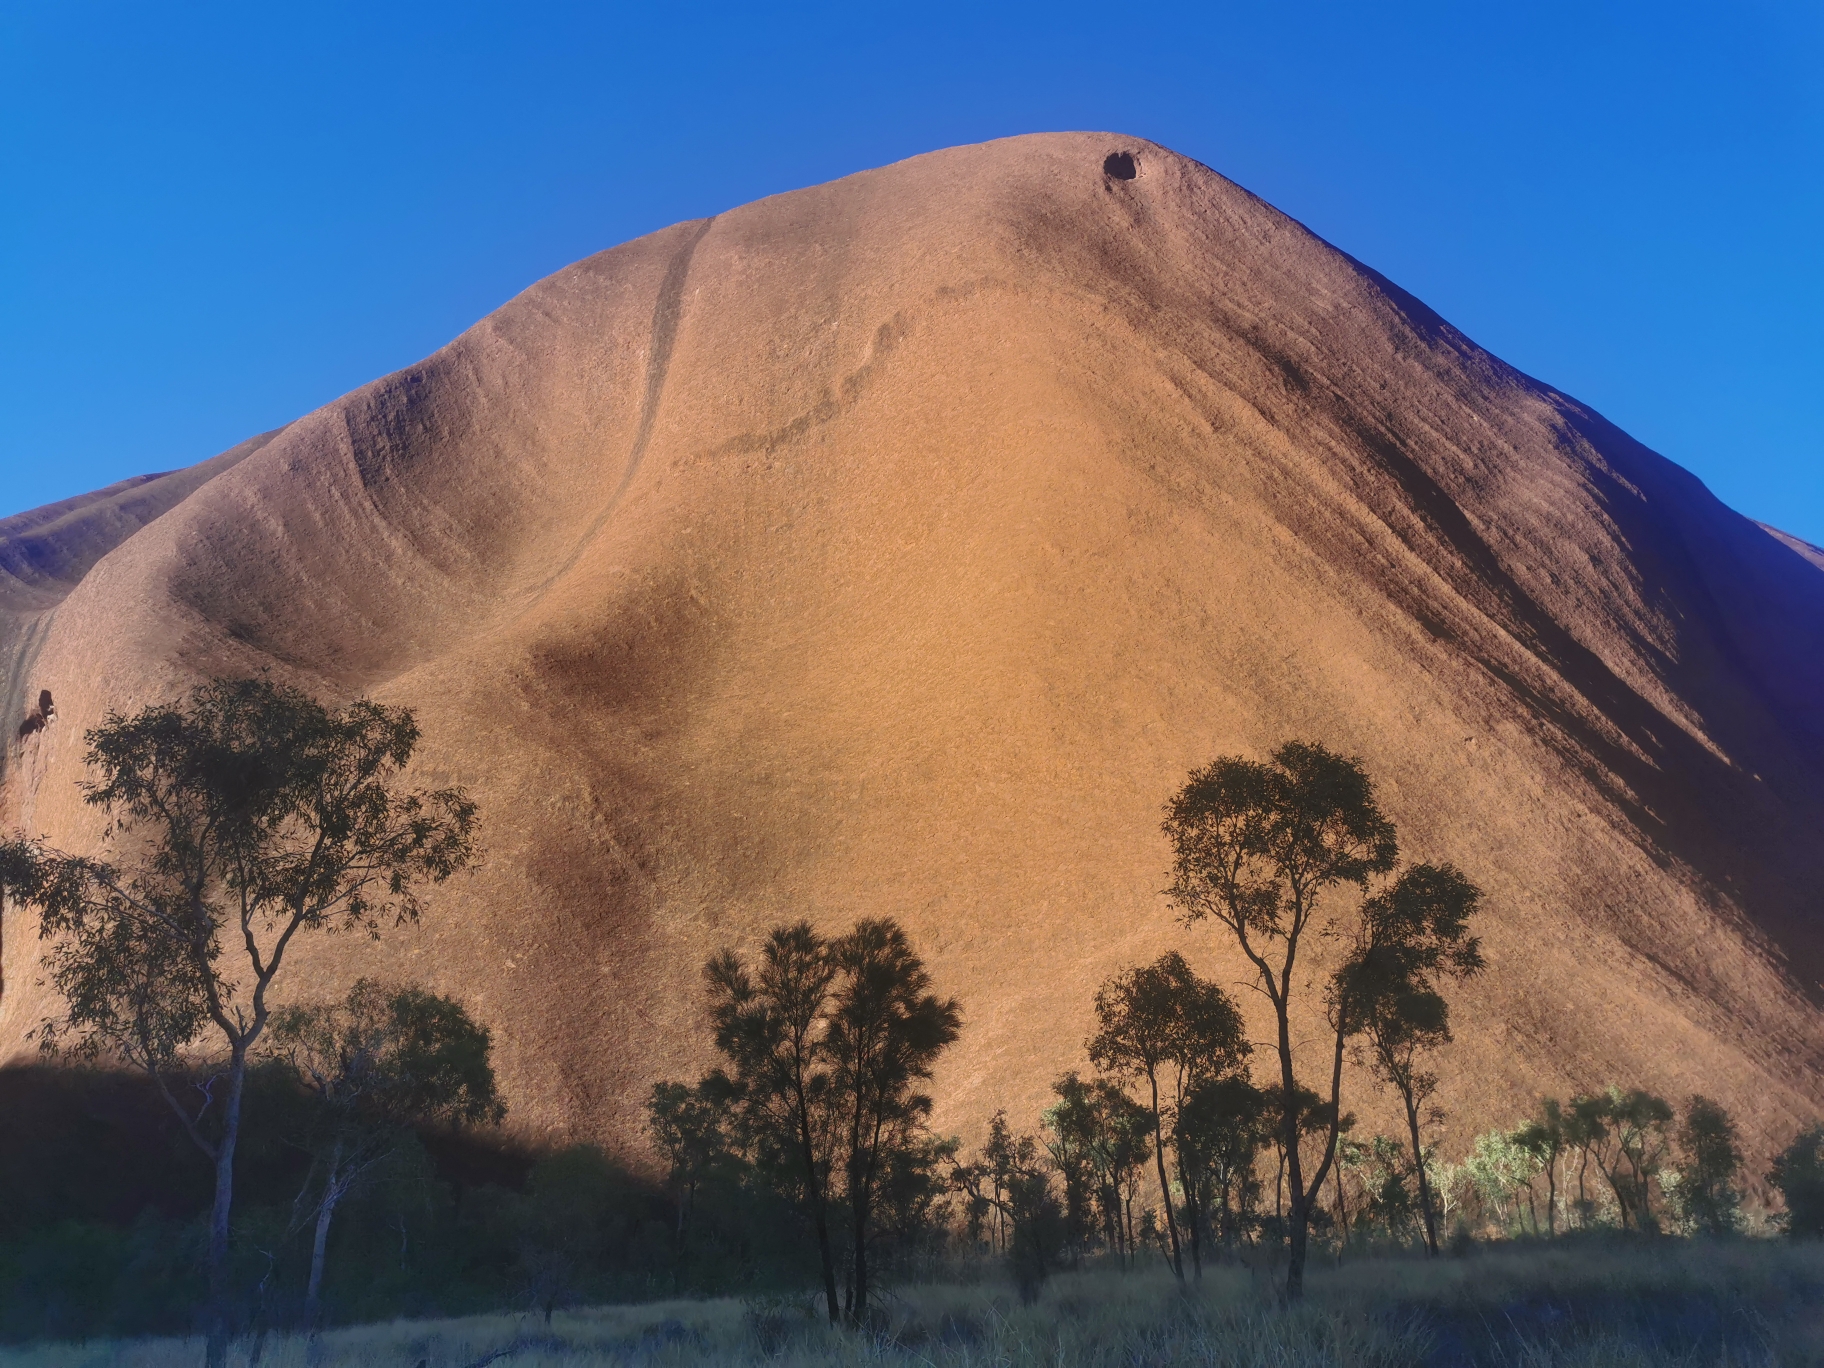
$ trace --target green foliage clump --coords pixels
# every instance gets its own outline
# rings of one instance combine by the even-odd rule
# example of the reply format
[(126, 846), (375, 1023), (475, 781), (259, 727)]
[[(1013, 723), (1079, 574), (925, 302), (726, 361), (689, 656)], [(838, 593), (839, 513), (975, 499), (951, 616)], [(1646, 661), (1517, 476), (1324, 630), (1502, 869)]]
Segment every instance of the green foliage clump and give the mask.
[(1672, 1196), (1686, 1230), (1717, 1236), (1733, 1233), (1739, 1228), (1742, 1195), (1736, 1183), (1743, 1161), (1732, 1120), (1718, 1103), (1697, 1094), (1689, 1099), (1676, 1136), (1680, 1159), (1673, 1173)]
[(320, 1291), (332, 1218), (341, 1202), (401, 1152), (416, 1128), (496, 1124), (504, 1117), (490, 1060), (491, 1032), (471, 1019), (459, 1002), (417, 988), (361, 979), (341, 1001), (296, 1005), (274, 1014), (268, 1051), (285, 1065), (315, 1105), (301, 1138), (312, 1155), (311, 1170), (294, 1203), (293, 1226), (314, 1226), (310, 1272), (305, 1293), (305, 1319), (313, 1323), (320, 1312)]
[(1801, 1132), (1775, 1160), (1767, 1177), (1769, 1182), (1783, 1197), (1786, 1209), (1781, 1221), (1787, 1233), (1796, 1238), (1824, 1238), (1824, 1125), (1814, 1125)]
[[(931, 992), (931, 976), (895, 921), (863, 918), (847, 936), (825, 939), (805, 921), (773, 930), (752, 965), (727, 949), (704, 966), (715, 1045), (727, 1064), (695, 1085), (661, 1084), (649, 1098), (649, 1128), (662, 1148), (683, 1196), (678, 1230), (696, 1184), (712, 1166), (791, 1205), (811, 1231), (830, 1322), (869, 1323), (874, 1254), (884, 1235), (913, 1242), (936, 1199), (945, 1147), (925, 1129), (934, 1102), (923, 1090), (937, 1059), (961, 1032), (960, 1006)], [(708, 1127), (705, 1107), (725, 1106), (728, 1126)]]

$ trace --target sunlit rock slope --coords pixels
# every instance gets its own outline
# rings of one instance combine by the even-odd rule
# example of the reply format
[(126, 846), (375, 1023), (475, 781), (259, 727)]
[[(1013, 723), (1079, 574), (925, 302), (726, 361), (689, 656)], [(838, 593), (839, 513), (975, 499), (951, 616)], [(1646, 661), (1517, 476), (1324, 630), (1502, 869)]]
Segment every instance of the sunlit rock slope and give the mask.
[[(84, 727), (213, 674), (267, 669), (330, 700), (364, 693), (419, 709), (425, 779), (469, 785), (486, 818), (486, 866), (435, 896), (421, 929), (302, 947), (289, 990), (318, 994), (374, 970), (460, 994), (494, 1027), (515, 1123), (530, 1133), (633, 1141), (645, 1089), (705, 1061), (697, 972), (708, 952), (799, 914), (835, 929), (866, 913), (900, 917), (968, 1013), (966, 1034), (939, 1076), (939, 1126), (972, 1134), (997, 1106), (1031, 1120), (1058, 1071), (1080, 1065), (1092, 989), (1110, 971), (1173, 946), (1230, 982), (1244, 967), (1209, 931), (1177, 928), (1165, 904), (1161, 804), (1193, 764), (1303, 736), (1366, 757), (1411, 856), (1456, 860), (1488, 889), (1486, 977), (1463, 990), (1443, 1096), (1453, 1138), (1526, 1109), (1536, 1091), (1629, 1082), (1725, 1099), (1763, 1145), (1824, 1104), (1824, 574), (1814, 549), (1756, 526), (1578, 402), (1506, 367), (1401, 290), (1209, 169), (1142, 140), (1069, 133), (951, 149), (670, 228), (583, 261), (536, 285), (433, 356), (198, 468), (0, 523), (7, 707), (54, 690), (58, 719), (8, 752), (1, 821), (86, 849), (99, 833), (77, 790)], [(44, 1011), (30, 922), (7, 912), (0, 1043), (15, 1050)]]

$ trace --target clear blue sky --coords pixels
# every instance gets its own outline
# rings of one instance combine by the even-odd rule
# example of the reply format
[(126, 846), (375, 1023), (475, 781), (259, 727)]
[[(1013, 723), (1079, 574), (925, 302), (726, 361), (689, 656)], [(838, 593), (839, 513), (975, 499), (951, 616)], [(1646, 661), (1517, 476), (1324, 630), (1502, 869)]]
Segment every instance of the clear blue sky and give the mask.
[(0, 514), (204, 457), (422, 356), (535, 280), (579, 257), (672, 222), (947, 145), (1034, 130), (1100, 128), (1147, 136), (1212, 165), (1399, 282), (1508, 361), (1580, 398), (1699, 475), (1735, 508), (1824, 543), (1824, 7), (1812, 0), (1775, 4), (1124, 4), (855, 4), (839, 7), (570, 4), (107, 3), (0, 0)]

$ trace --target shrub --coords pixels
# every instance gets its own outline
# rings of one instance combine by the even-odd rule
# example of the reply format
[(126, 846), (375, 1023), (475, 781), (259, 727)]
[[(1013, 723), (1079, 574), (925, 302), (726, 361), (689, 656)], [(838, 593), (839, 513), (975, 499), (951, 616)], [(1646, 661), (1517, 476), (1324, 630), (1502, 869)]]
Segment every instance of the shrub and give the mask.
[(1783, 1221), (1786, 1232), (1794, 1238), (1824, 1238), (1824, 1125), (1814, 1125), (1798, 1135), (1789, 1147), (1777, 1157), (1767, 1177), (1769, 1183), (1783, 1195), (1787, 1209)]
[(1743, 1162), (1732, 1121), (1720, 1105), (1702, 1096), (1690, 1097), (1677, 1136), (1681, 1159), (1674, 1171), (1676, 1183), (1671, 1185), (1673, 1198), (1686, 1229), (1717, 1235), (1733, 1232), (1739, 1227), (1741, 1195), (1734, 1182)]

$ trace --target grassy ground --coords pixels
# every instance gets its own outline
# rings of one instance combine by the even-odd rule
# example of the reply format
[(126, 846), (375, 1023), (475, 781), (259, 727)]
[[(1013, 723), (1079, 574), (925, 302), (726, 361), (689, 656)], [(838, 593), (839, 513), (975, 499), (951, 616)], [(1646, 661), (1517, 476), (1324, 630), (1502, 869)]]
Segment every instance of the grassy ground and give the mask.
[[(1288, 1309), (1278, 1299), (1279, 1270), (1270, 1266), (1216, 1269), (1183, 1294), (1161, 1269), (1129, 1275), (1097, 1270), (1055, 1277), (1036, 1306), (1022, 1307), (1007, 1286), (987, 1276), (977, 1286), (906, 1286), (889, 1295), (873, 1334), (834, 1331), (819, 1320), (809, 1299), (683, 1301), (558, 1313), (551, 1319), (505, 1315), (432, 1322), (401, 1322), (331, 1331), (316, 1345), (275, 1335), (262, 1346), (260, 1368), (342, 1368), (347, 1365), (447, 1368), (770, 1363), (786, 1368), (1026, 1368), (1138, 1368), (1182, 1364), (1267, 1368), (1331, 1365), (1521, 1368), (1619, 1368), (1636, 1365), (1824, 1365), (1824, 1246), (1755, 1241), (1711, 1245), (1666, 1241), (1507, 1246), (1436, 1261), (1397, 1256), (1312, 1268), (1305, 1302)], [(0, 1354), (6, 1368), (173, 1368), (201, 1363), (201, 1341), (162, 1340), (120, 1344), (56, 1345)], [(247, 1364), (252, 1345), (238, 1344), (230, 1363)]]

